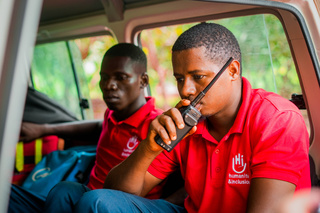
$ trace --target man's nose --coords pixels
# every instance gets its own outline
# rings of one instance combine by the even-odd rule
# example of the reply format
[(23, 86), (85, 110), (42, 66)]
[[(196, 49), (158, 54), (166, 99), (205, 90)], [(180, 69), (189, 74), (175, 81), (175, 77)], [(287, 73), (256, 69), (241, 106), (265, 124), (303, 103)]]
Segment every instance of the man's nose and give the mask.
[(191, 80), (186, 79), (183, 84), (180, 90), (180, 95), (181, 97), (186, 99), (190, 99), (190, 96), (194, 96), (196, 93), (197, 92), (196, 87), (193, 81)]
[(111, 79), (110, 79), (104, 83), (106, 84), (104, 85), (105, 89), (110, 90), (116, 90), (117, 88), (117, 82), (115, 80)]

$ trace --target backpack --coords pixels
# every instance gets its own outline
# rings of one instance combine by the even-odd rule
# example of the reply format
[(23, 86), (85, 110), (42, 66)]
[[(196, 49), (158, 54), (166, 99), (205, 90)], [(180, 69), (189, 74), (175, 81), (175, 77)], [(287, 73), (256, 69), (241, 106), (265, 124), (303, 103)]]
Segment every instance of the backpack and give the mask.
[(46, 123), (58, 123), (74, 121), (78, 120), (74, 113), (70, 111), (43, 93), (40, 92), (31, 87), (28, 87), (25, 104), (24, 112), (23, 117), (23, 121), (41, 124)]
[(54, 151), (45, 156), (34, 168), (28, 176), (22, 185), (22, 187), (38, 193), (46, 197), (53, 186), (62, 181), (71, 181), (78, 182), (84, 184), (88, 183), (90, 173), (95, 161), (96, 155), (96, 146), (77, 146), (79, 147), (74, 147), (67, 150), (62, 150)]
[[(60, 139), (56, 136), (52, 135), (53, 136), (46, 136), (27, 143), (18, 142), (16, 148), (16, 158), (14, 172), (12, 178), (12, 183), (18, 185), (22, 185), (25, 180), (35, 166), (42, 158), (44, 156), (53, 151), (61, 149), (64, 145), (64, 141)], [(41, 124), (46, 123), (58, 123), (74, 121), (78, 120), (74, 114), (66, 109), (60, 105), (54, 100), (50, 98), (46, 95), (38, 91), (31, 87), (28, 87), (25, 104), (24, 112), (23, 117), (23, 121)]]
[(22, 185), (22, 184), (29, 174), (33, 169), (37, 163), (41, 161), (43, 157), (53, 151), (57, 150), (59, 146), (60, 140), (57, 136), (52, 135), (50, 136), (46, 136), (27, 143), (19, 142), (16, 146), (16, 152), (14, 172), (12, 178), (12, 183), (18, 185)]

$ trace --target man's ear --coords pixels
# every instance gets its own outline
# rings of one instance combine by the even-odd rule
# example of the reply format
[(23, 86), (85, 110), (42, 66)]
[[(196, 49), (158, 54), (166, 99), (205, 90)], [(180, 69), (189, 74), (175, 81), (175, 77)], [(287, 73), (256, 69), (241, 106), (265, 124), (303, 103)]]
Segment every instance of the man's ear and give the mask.
[(148, 86), (149, 82), (149, 78), (147, 74), (148, 73), (144, 73), (141, 75), (140, 82), (140, 88), (144, 88)]
[(240, 71), (241, 72), (240, 68), (240, 64), (237, 60), (233, 60), (231, 64), (230, 64), (228, 68), (229, 70), (230, 77), (231, 77), (233, 81), (238, 79), (238, 77), (239, 79), (241, 75)]

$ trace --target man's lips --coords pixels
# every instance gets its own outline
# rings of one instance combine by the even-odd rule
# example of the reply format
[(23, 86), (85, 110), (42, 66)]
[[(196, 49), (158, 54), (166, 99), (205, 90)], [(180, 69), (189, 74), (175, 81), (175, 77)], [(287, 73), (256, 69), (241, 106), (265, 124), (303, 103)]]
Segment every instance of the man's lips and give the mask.
[[(201, 101), (194, 106), (197, 110), (199, 110), (200, 111), (203, 105), (203, 101)], [(194, 101), (194, 97), (193, 99), (189, 99), (190, 100), (190, 104)], [(189, 98), (185, 98), (187, 99)]]
[(194, 107), (199, 111), (200, 111), (203, 105), (201, 101), (200, 103), (199, 103)]
[(105, 101), (111, 103), (119, 101), (121, 99), (117, 96), (105, 96), (104, 99)]

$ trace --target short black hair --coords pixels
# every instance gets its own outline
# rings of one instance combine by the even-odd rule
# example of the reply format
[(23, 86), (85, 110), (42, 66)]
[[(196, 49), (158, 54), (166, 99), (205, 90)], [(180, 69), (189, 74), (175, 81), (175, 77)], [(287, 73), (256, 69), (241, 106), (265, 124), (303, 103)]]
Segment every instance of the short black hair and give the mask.
[(206, 48), (206, 54), (209, 59), (213, 60), (217, 63), (221, 65), (225, 63), (231, 56), (241, 64), (241, 52), (240, 47), (237, 40), (233, 34), (225, 27), (221, 25), (214, 23), (201, 23), (192, 27), (181, 34), (176, 41), (172, 47), (172, 51), (180, 51), (189, 49), (193, 48), (204, 47)]
[(146, 72), (147, 66), (147, 58), (145, 54), (141, 48), (131, 43), (118, 43), (107, 50), (104, 56), (104, 58), (107, 57), (114, 57), (119, 56), (128, 57), (133, 61), (142, 65), (144, 69), (144, 72)]

